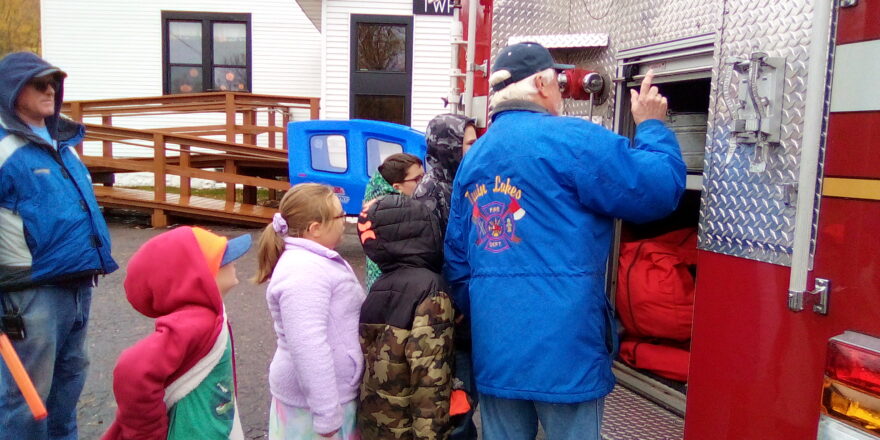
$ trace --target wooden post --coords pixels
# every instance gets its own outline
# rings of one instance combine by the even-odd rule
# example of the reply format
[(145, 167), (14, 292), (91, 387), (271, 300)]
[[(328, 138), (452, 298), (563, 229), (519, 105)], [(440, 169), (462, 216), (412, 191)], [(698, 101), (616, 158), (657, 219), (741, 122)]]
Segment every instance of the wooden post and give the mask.
[(166, 215), (165, 210), (156, 208), (158, 209), (153, 209), (151, 217), (151, 226), (154, 228), (162, 228), (167, 227), (169, 223), (167, 213)]
[[(227, 203), (234, 203), (236, 200), (236, 185), (232, 182), (227, 182), (226, 185), (226, 199)], [(226, 159), (224, 173), (237, 174), (237, 168), (233, 159)]]
[[(105, 158), (112, 159), (113, 155), (113, 142), (106, 139), (103, 143), (103, 157)], [(102, 115), (102, 125), (110, 127), (112, 124), (112, 115)]]
[(243, 188), (242, 199), (242, 203), (254, 205), (258, 204), (257, 203), (257, 187), (253, 186), (244, 185)]
[(319, 111), (320, 109), (320, 98), (310, 98), (310, 119), (314, 120), (319, 119), (320, 115)]
[(231, 93), (226, 93), (225, 100), (226, 126), (226, 141), (234, 144), (236, 135), (235, 132), (236, 115), (235, 96)]
[(282, 149), (288, 150), (288, 144), (288, 133), (287, 128), (290, 121), (290, 109), (288, 106), (283, 114), (282, 123), (283, 130), (282, 135), (282, 144), (283, 142)]
[[(163, 202), (166, 200), (166, 189), (165, 180), (166, 173), (165, 150), (165, 142), (164, 135), (156, 132), (154, 135), (154, 201)], [(151, 225), (155, 228), (168, 226), (168, 220), (164, 210), (155, 208), (151, 217)]]
[[(253, 186), (244, 185), (242, 195), (242, 203), (255, 205), (257, 202), (257, 188)], [(243, 112), (243, 125), (250, 130), (256, 127), (256, 112), (251, 109)], [(254, 133), (247, 133), (243, 135), (244, 144), (257, 145), (257, 135)]]
[[(105, 159), (113, 159), (113, 142), (106, 139), (103, 143), (102, 154)], [(112, 187), (115, 181), (115, 173), (111, 173), (103, 177), (103, 185), (108, 187)], [(102, 125), (107, 126), (112, 126), (112, 115), (102, 115)]]
[[(188, 199), (191, 195), (191, 179), (187, 176), (180, 176), (180, 194), (181, 200)], [(180, 166), (185, 169), (191, 168), (191, 160), (190, 145), (181, 145), (180, 162)]]
[(271, 148), (278, 148), (274, 141), (276, 140), (274, 128), (275, 128), (275, 115), (276, 107), (269, 107), (267, 116), (268, 120), (267, 124), (269, 128), (268, 135), (268, 146)]
[(162, 202), (166, 201), (166, 173), (165, 150), (165, 136), (160, 133), (154, 133), (154, 200)]
[[(256, 128), (256, 112), (253, 110), (247, 110), (243, 112), (243, 125), (247, 128), (251, 129)], [(257, 133), (246, 133), (243, 137), (245, 144), (256, 145), (257, 143)]]
[[(75, 121), (82, 124), (83, 122), (83, 117), (82, 102), (72, 102), (71, 107), (71, 118)], [(82, 157), (84, 153), (83, 143), (81, 141), (75, 148), (80, 157)]]

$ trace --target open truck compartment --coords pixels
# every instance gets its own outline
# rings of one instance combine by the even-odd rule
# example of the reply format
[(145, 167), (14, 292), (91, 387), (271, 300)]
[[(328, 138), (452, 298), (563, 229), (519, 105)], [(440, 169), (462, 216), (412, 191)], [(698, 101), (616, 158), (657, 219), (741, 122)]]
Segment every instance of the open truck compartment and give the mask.
[[(615, 364), (615, 372), (621, 385), (681, 416), (685, 412), (693, 310), (698, 273), (697, 258), (697, 236), (701, 204), (701, 195), (710, 105), (712, 53), (708, 38), (704, 37), (687, 42), (677, 42), (621, 51), (618, 60), (615, 95), (619, 97), (629, 97), (627, 89), (637, 87), (649, 68), (655, 70), (655, 84), (669, 102), (667, 123), (678, 139), (688, 174), (686, 189), (675, 211), (665, 218), (642, 224), (619, 221), (609, 268), (608, 295), (615, 305), (620, 325), (621, 349)], [(614, 127), (618, 133), (633, 138), (637, 129), (632, 119), (628, 99), (619, 99), (615, 113)]]

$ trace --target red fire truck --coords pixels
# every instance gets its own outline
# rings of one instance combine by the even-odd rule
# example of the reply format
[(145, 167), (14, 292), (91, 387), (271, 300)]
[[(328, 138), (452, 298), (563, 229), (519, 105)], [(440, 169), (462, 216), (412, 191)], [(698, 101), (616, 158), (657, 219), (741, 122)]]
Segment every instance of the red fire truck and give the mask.
[(613, 257), (609, 263), (608, 294), (613, 299), (617, 290), (620, 250), (634, 239), (684, 227), (696, 228), (698, 235), (690, 340), (677, 342), (690, 353), (685, 380), (673, 380), (618, 360), (614, 367), (620, 384), (606, 402), (604, 436), (609, 439), (649, 439), (728, 440), (880, 439), (880, 166), (880, 0), (789, 0), (769, 2), (746, 0), (461, 0), (456, 12), (460, 30), (452, 43), (458, 47), (449, 102), (486, 125), (489, 66), (500, 49), (514, 42), (535, 41), (549, 48), (558, 62), (576, 65), (579, 70), (562, 74), (567, 83), (566, 115), (588, 118), (628, 137), (634, 133), (626, 90), (636, 85), (650, 67), (655, 70), (657, 87), (670, 99), (670, 123), (678, 135), (688, 167), (687, 191), (678, 210), (670, 218), (647, 225), (620, 223)]

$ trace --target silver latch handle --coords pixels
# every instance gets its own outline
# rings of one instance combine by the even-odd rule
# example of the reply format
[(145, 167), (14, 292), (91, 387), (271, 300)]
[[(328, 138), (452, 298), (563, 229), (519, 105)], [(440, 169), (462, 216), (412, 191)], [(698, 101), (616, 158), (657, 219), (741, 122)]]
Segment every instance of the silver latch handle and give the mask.
[(804, 308), (804, 300), (807, 295), (815, 297), (815, 302), (813, 306), (813, 311), (818, 314), (823, 315), (828, 315), (830, 289), (831, 281), (826, 279), (816, 278), (814, 290), (807, 292), (788, 291), (788, 305), (789, 309), (795, 312), (801, 312)]

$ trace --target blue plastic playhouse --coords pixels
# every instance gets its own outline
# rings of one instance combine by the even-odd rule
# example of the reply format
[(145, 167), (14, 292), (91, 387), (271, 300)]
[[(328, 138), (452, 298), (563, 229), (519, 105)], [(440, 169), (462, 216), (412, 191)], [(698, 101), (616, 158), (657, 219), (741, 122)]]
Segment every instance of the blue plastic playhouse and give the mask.
[(306, 182), (324, 183), (333, 187), (347, 214), (356, 215), (360, 213), (366, 185), (384, 159), (393, 154), (403, 152), (413, 154), (424, 160), (426, 151), (425, 137), (423, 133), (406, 126), (391, 123), (367, 120), (311, 120), (290, 123), (288, 127), (289, 175), (291, 185)]

